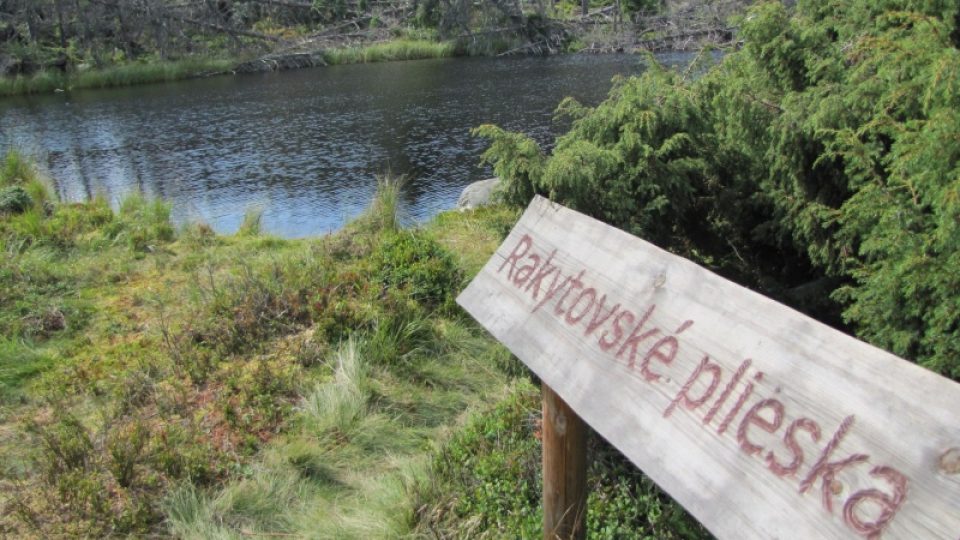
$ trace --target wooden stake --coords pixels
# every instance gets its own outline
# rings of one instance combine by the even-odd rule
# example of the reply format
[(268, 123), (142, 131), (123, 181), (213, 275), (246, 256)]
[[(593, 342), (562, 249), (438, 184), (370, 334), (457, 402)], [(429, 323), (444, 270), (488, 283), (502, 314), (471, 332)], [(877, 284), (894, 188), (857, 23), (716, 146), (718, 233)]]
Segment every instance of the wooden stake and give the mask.
[(542, 384), (543, 417), (542, 438), (543, 446), (543, 494), (544, 540), (582, 540), (585, 536), (586, 498), (586, 451), (587, 425), (548, 385)]

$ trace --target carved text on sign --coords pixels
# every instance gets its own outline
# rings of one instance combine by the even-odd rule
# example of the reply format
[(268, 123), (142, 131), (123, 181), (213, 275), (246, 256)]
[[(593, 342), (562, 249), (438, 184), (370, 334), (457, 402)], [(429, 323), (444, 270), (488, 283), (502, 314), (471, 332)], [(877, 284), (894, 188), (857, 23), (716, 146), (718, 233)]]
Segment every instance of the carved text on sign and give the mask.
[[(727, 434), (743, 453), (753, 457), (775, 477), (794, 482), (800, 495), (819, 487), (822, 508), (828, 514), (834, 514), (835, 503), (839, 502), (843, 522), (854, 531), (868, 538), (878, 538), (906, 501), (909, 479), (898, 470), (883, 464), (872, 463), (870, 454), (839, 449), (844, 440), (855, 427), (855, 417), (849, 414), (836, 426), (826, 430), (817, 419), (803, 416), (803, 411), (789, 410), (783, 400), (776, 398), (779, 387), (771, 395), (761, 396), (755, 389), (764, 379), (764, 372), (753, 368), (753, 359), (744, 359), (735, 370), (726, 369), (707, 353), (697, 355), (698, 360), (680, 361), (684, 332), (695, 332), (696, 320), (685, 319), (675, 328), (660, 328), (652, 322), (658, 305), (628, 306), (615, 297), (616, 291), (602, 291), (591, 285), (586, 269), (564, 269), (557, 264), (557, 249), (549, 252), (538, 250), (534, 238), (524, 233), (495, 272), (528, 297), (530, 313), (545, 313), (573, 329), (608, 357), (636, 373), (643, 384), (658, 386), (668, 397), (661, 414), (675, 422), (674, 413), (683, 408), (703, 429), (714, 430), (719, 437)], [(841, 474), (854, 471), (863, 472), (862, 476), (873, 480), (873, 485), (842, 497)], [(761, 442), (758, 437), (763, 433), (776, 437), (779, 445)], [(819, 444), (817, 453), (804, 452), (803, 445)]]

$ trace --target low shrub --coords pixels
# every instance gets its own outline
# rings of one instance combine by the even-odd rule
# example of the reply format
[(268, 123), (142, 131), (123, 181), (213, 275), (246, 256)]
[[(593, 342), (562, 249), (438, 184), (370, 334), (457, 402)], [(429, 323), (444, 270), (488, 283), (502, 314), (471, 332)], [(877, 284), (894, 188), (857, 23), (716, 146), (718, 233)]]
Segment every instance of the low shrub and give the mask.
[[(542, 534), (541, 484), (540, 392), (528, 382), (521, 382), (508, 397), (491, 410), (475, 416), (437, 453), (432, 466), (432, 482), (420, 486), (419, 500), (427, 502), (418, 511), (418, 527), (441, 537), (536, 537)], [(597, 435), (589, 441), (590, 465), (588, 469), (587, 536), (592, 539), (646, 538), (699, 540), (711, 537), (681, 506), (674, 502), (628, 460)]]
[(16, 185), (4, 188), (0, 188), (0, 214), (6, 213), (17, 214), (24, 212), (33, 205), (33, 200), (23, 187)]
[(433, 471), (436, 493), (421, 498), (440, 502), (439, 506), (449, 506), (450, 513), (425, 513), (420, 516), (423, 529), (444, 531), (443, 537), (477, 537), (481, 536), (531, 538), (542, 535), (542, 511), (540, 507), (541, 459), (536, 420), (539, 393), (530, 384), (522, 384), (512, 395), (486, 414), (477, 415), (441, 449), (433, 463)]
[(451, 307), (454, 292), (459, 290), (463, 277), (452, 256), (443, 246), (425, 234), (414, 231), (401, 231), (396, 233), (385, 235), (371, 256), (374, 280), (381, 287), (384, 294), (391, 290), (401, 290), (415, 300), (428, 308)]

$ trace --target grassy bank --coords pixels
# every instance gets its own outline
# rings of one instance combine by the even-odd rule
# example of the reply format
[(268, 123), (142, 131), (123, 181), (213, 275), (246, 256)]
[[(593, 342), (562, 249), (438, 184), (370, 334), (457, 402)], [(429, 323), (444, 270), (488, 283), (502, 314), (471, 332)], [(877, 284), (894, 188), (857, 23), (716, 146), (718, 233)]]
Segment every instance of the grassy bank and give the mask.
[(412, 40), (402, 39), (398, 40), (355, 47), (335, 48), (324, 52), (324, 60), (329, 64), (371, 63), (375, 62), (441, 58), (454, 56), (455, 48), (451, 42), (438, 42), (422, 40)]
[[(282, 536), (333, 538), (394, 538), (402, 536), (523, 536), (539, 524), (537, 398), (534, 383), (515, 359), (454, 305), (453, 297), (488, 258), (518, 215), (504, 207), (442, 215), (420, 230), (400, 230), (396, 217), (397, 185), (385, 182), (366, 214), (336, 234), (315, 239), (285, 240), (263, 235), (253, 214), (235, 235), (219, 236), (202, 224), (174, 230), (165, 204), (132, 197), (113, 210), (104, 201), (61, 205), (47, 197), (42, 179), (13, 153), (0, 171), (0, 476), (0, 535), (29, 538), (170, 535), (186, 538)], [(594, 536), (698, 537), (702, 532), (617, 455), (595, 440), (599, 464), (591, 472)]]
[(13, 78), (0, 78), (0, 97), (18, 95), (48, 93), (58, 90), (73, 90), (115, 87), (164, 82), (200, 77), (229, 72), (238, 61), (232, 59), (218, 58), (190, 58), (177, 61), (159, 61), (147, 63), (136, 63), (99, 68), (93, 68), (87, 71), (68, 73), (46, 70), (30, 76), (20, 76)]
[[(80, 72), (66, 72), (45, 70), (29, 76), (19, 76), (12, 78), (0, 78), (0, 97), (48, 93), (60, 91), (116, 87), (165, 82), (231, 73), (240, 60), (229, 58), (189, 58), (177, 61), (159, 61), (147, 63), (135, 63), (92, 69)], [(393, 41), (324, 50), (323, 57), (325, 62), (330, 65), (439, 58), (454, 56), (456, 47), (451, 43), (412, 39), (400, 39)]]

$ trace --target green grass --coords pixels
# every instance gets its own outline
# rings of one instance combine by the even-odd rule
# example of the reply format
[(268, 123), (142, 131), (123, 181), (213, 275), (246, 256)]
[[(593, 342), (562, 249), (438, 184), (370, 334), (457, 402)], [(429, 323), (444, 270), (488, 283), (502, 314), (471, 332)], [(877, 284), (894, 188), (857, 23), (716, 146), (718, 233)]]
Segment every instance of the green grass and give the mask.
[(19, 76), (11, 78), (0, 78), (0, 97), (29, 94), (49, 93), (59, 89), (65, 91), (92, 88), (105, 88), (163, 82), (227, 73), (236, 65), (237, 59), (213, 58), (189, 58), (175, 61), (158, 61), (147, 63), (133, 63), (69, 73), (47, 70), (28, 76)]
[(401, 39), (398, 40), (361, 46), (332, 49), (324, 52), (324, 60), (330, 65), (424, 59), (449, 57), (455, 54), (455, 46), (449, 42), (440, 42), (412, 39)]
[[(0, 78), (0, 97), (9, 96), (48, 93), (60, 90), (64, 91), (116, 87), (173, 81), (213, 75), (230, 73), (239, 62), (237, 58), (186, 58), (181, 60), (140, 62), (117, 65), (77, 72), (41, 71), (32, 75)], [(324, 52), (324, 60), (329, 64), (367, 63), (449, 57), (455, 55), (455, 46), (450, 42), (439, 42), (422, 39), (401, 38), (393, 41), (360, 46), (330, 49)]]
[(24, 342), (0, 336), (0, 404), (9, 402), (14, 399), (23, 396), (23, 389), (27, 382), (36, 376), (50, 368), (55, 363), (55, 358), (43, 349), (37, 349)]
[(252, 208), (248, 208), (245, 213), (242, 221), (236, 234), (246, 236), (256, 236), (260, 234), (262, 229), (262, 223), (263, 209), (260, 207), (256, 207)]
[[(504, 398), (473, 414), (461, 429), (435, 453), (424, 482), (415, 486), (415, 499), (421, 504), (414, 532), (424, 537), (443, 538), (535, 538), (542, 535), (540, 413), (540, 391), (522, 377)], [(618, 452), (594, 434), (589, 441), (590, 464), (587, 473), (587, 483), (590, 487), (587, 504), (587, 538), (599, 540), (617, 540), (625, 538), (671, 540), (702, 540), (712, 538), (702, 527)]]
[[(453, 296), (487, 260), (517, 218), (518, 211), (500, 207), (444, 214), (422, 229), (403, 229), (397, 217), (401, 184), (384, 180), (367, 213), (332, 236), (286, 241), (260, 232), (256, 212), (238, 234), (220, 237), (200, 223), (174, 231), (166, 204), (133, 195), (113, 211), (102, 199), (83, 204), (53, 204), (42, 190), (27, 189), (28, 203), (0, 212), (0, 519), (0, 532), (13, 537), (104, 537), (168, 535), (184, 538), (298, 537), (302, 538), (495, 537), (532, 535), (539, 522), (537, 398), (527, 370), (453, 303)], [(636, 532), (663, 538), (697, 538), (700, 531), (619, 454), (602, 448), (591, 482), (596, 485), (590, 520), (600, 538), (627, 537)], [(0, 189), (43, 182), (23, 158), (11, 153), (0, 166)]]
[[(97, 68), (79, 72), (41, 71), (32, 75), (0, 78), (0, 97), (9, 96), (48, 93), (60, 90), (64, 91), (128, 86), (172, 81), (228, 73), (240, 62), (235, 58), (187, 58), (182, 60), (141, 62)], [(455, 49), (452, 43), (402, 38), (394, 41), (361, 46), (331, 49), (324, 52), (324, 60), (329, 64), (367, 63), (448, 57), (454, 55)]]
[(301, 400), (300, 408), (302, 412), (301, 417), (305, 431), (319, 438), (329, 437), (354, 439), (364, 420), (368, 418), (367, 406), (370, 396), (368, 367), (353, 340), (347, 340), (333, 358), (333, 379), (317, 385)]
[[(342, 462), (377, 467), (368, 456), (404, 453), (418, 456), (445, 414), (459, 414), (463, 405), (456, 394), (443, 393), (423, 413), (429, 427), (398, 424), (397, 419), (421, 405), (408, 399), (422, 390), (407, 384), (402, 374), (418, 371), (423, 356), (454, 348), (438, 344), (447, 331), (453, 288), (437, 284), (458, 283), (462, 276), (436, 241), (424, 233), (397, 229), (397, 183), (385, 182), (369, 213), (334, 237), (289, 242), (259, 233), (255, 216), (236, 236), (217, 236), (200, 224), (176, 232), (169, 222), (169, 206), (136, 195), (124, 200), (114, 212), (102, 200), (83, 204), (49, 204), (27, 195), (27, 203), (0, 212), (0, 348), (1, 420), (17, 418), (19, 423), (1, 425), (0, 452), (12, 456), (14, 440), (32, 465), (0, 480), (12, 486), (13, 509), (0, 515), (0, 529), (30, 536), (138, 535), (162, 529), (161, 495), (188, 480), (206, 492), (229, 479), (257, 483), (234, 467), (275, 451), (272, 440), (288, 449), (314, 439), (339, 450)], [(27, 161), (11, 153), (0, 166), (0, 188), (19, 187), (39, 180)], [(244, 502), (245, 488), (217, 503), (256, 515), (254, 502)], [(362, 358), (350, 346), (352, 335), (363, 339)], [(414, 274), (396, 265), (408, 258), (418, 263)], [(376, 382), (364, 383), (361, 374), (377, 369)], [(341, 340), (347, 348), (334, 355)]]
[(427, 481), (430, 451), (463, 417), (465, 411), (475, 410), (484, 402), (505, 392), (508, 377), (486, 360), (500, 347), (473, 329), (456, 322), (436, 320), (429, 326), (430, 337), (403, 367), (381, 365), (380, 347), (366, 338), (344, 342), (331, 357), (332, 377), (306, 391), (293, 421), (297, 427), (265, 448), (247, 473), (216, 490), (201, 492), (187, 485), (166, 498), (165, 509), (170, 532), (182, 538), (237, 538), (251, 534), (274, 535), (281, 534), (304, 538), (395, 538), (410, 535), (416, 527), (417, 486)]

